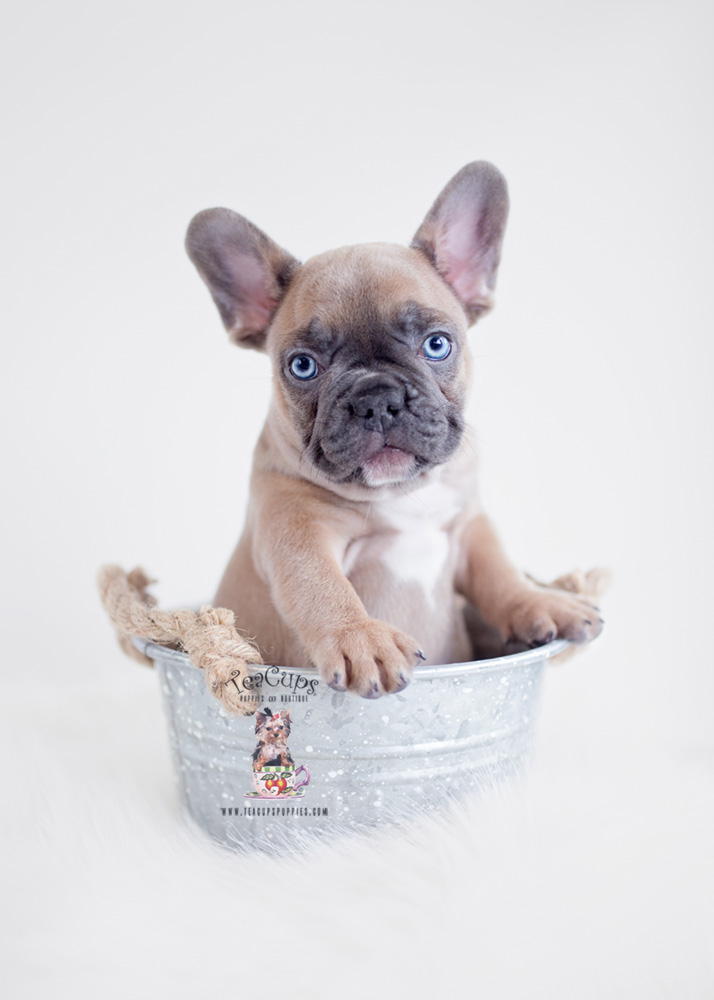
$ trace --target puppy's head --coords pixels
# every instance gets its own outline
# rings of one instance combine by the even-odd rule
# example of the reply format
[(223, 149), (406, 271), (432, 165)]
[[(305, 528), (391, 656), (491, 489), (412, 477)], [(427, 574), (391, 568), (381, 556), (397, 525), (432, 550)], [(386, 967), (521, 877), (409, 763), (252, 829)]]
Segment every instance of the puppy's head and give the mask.
[(291, 726), (290, 721), (290, 712), (286, 710), (273, 714), (266, 710), (256, 713), (256, 725), (255, 729), (259, 742), (274, 744), (286, 741), (289, 735)]
[(187, 234), (187, 251), (209, 288), (231, 338), (240, 345), (268, 350), (275, 371), (276, 413), (291, 431), (301, 453), (318, 471), (336, 484), (356, 483), (368, 488), (403, 482), (447, 461), (459, 446), (463, 430), (463, 409), (470, 378), (470, 361), (465, 338), (467, 328), (491, 307), (508, 207), (506, 184), (500, 173), (488, 163), (473, 163), (462, 169), (439, 195), (408, 249), (383, 243), (348, 247), (318, 255), (302, 265), (248, 221), (226, 209), (207, 210), (194, 217)]

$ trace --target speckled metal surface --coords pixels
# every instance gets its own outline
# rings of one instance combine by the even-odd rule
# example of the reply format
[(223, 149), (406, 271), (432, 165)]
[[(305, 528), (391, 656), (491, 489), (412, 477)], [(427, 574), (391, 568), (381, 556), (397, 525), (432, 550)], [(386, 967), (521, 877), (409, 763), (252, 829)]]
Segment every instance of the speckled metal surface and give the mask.
[(231, 848), (281, 853), (312, 841), (370, 829), (441, 810), (449, 802), (518, 773), (528, 752), (540, 679), (546, 660), (568, 646), (562, 641), (512, 656), (466, 664), (417, 668), (412, 684), (401, 693), (372, 701), (335, 691), (319, 681), (316, 671), (263, 666), (253, 672), (261, 694), (260, 708), (275, 713), (289, 708), (291, 716), (290, 749), (295, 764), (309, 769), (310, 781), (297, 790), (260, 798), (253, 787), (252, 755), (256, 745), (255, 717), (230, 716), (207, 690), (203, 676), (185, 654), (136, 639), (137, 645), (153, 659), (158, 670), (181, 794), (190, 815), (213, 839)]

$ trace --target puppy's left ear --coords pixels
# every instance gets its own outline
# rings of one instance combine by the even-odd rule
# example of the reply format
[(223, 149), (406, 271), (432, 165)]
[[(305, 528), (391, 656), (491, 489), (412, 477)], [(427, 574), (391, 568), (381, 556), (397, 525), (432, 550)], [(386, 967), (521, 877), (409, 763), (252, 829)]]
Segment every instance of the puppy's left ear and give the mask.
[(190, 223), (186, 237), (186, 251), (209, 289), (231, 339), (241, 346), (263, 349), (268, 327), (299, 262), (245, 218), (228, 209), (216, 208), (198, 213)]
[(495, 286), (509, 204), (506, 182), (502, 174), (490, 163), (479, 161), (467, 165), (451, 180), (438, 197), (416, 234), (411, 245), (424, 253), (455, 293), (472, 323), (493, 305), (492, 294)]

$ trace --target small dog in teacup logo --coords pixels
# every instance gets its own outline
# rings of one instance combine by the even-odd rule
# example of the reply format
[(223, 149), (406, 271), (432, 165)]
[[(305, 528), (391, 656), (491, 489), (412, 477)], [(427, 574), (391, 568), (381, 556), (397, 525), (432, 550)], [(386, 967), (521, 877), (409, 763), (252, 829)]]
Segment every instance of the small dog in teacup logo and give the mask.
[(287, 742), (291, 729), (290, 710), (283, 710), (274, 714), (267, 709), (255, 714), (256, 723), (255, 730), (258, 741), (256, 748), (253, 754), (253, 770), (258, 771), (267, 766), (275, 766), (282, 765), (286, 767), (294, 765)]
[[(254, 792), (246, 793), (246, 797), (272, 798), (302, 796), (310, 780), (309, 770), (303, 765), (296, 767), (290, 752), (287, 741), (291, 730), (290, 712), (285, 710), (275, 713), (266, 709), (256, 713), (256, 734), (258, 741), (252, 760)], [(302, 772), (305, 776), (302, 781), (295, 781)]]

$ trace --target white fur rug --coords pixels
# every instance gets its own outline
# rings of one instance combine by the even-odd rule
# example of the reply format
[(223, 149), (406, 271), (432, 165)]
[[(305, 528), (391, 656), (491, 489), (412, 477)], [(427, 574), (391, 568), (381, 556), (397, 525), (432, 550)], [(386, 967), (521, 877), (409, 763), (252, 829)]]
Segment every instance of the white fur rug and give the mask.
[(175, 797), (155, 676), (127, 660), (125, 668), (87, 688), (23, 684), (10, 689), (2, 710), (3, 761), (10, 788), (4, 792), (4, 997), (185, 998), (205, 997), (380, 998), (459, 996), (540, 1000), (714, 997), (712, 954), (712, 748), (675, 753), (625, 740), (618, 716), (604, 720), (602, 743), (584, 738), (574, 710), (567, 721), (555, 674), (548, 675), (538, 737), (538, 760), (524, 788), (513, 787), (402, 832), (372, 837), (281, 861), (235, 856), (214, 847), (184, 822)]

